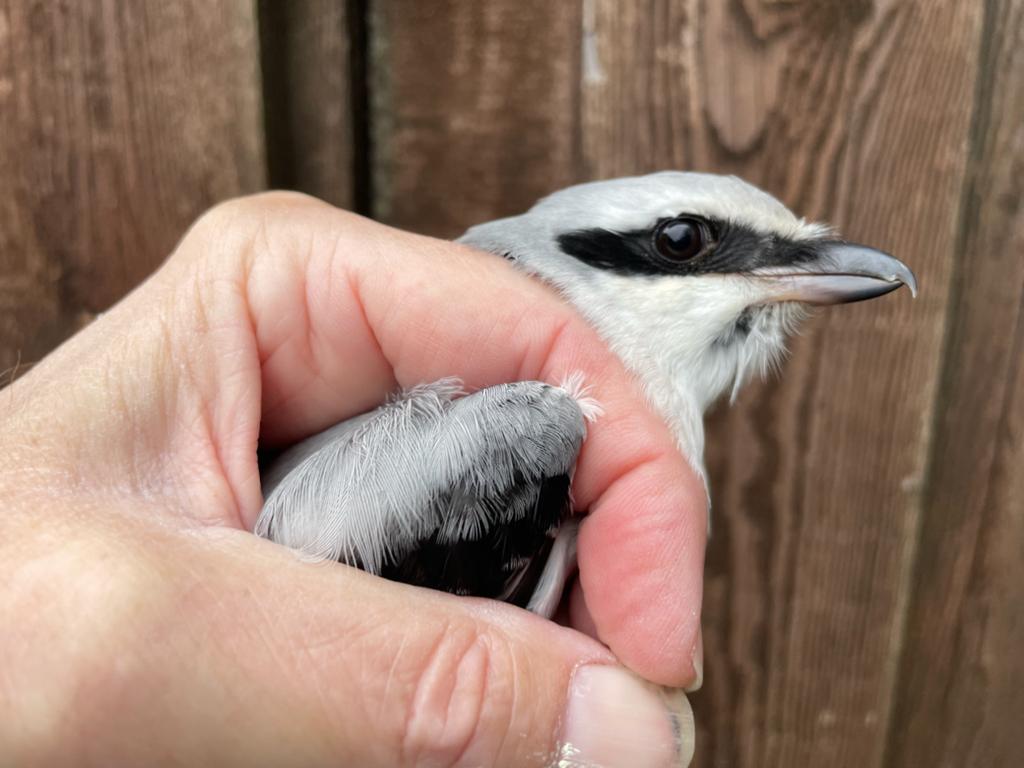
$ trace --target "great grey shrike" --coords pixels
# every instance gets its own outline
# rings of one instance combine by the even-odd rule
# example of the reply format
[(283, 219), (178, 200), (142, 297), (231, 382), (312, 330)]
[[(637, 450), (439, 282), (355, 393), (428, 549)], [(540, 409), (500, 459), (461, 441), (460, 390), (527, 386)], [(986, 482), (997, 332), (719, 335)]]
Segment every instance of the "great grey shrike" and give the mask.
[[(829, 228), (796, 217), (776, 199), (737, 178), (697, 173), (666, 172), (572, 186), (546, 197), (523, 214), (472, 227), (459, 241), (506, 258), (559, 291), (589, 322), (640, 381), (649, 401), (670, 427), (683, 454), (703, 478), (704, 411), (727, 390), (733, 397), (750, 375), (767, 371), (781, 359), (787, 338), (811, 306), (875, 298), (905, 285), (916, 295), (915, 277), (903, 263), (881, 251), (841, 241)], [(575, 562), (575, 536), (579, 518), (572, 516), (570, 481), (588, 422), (602, 413), (577, 375), (559, 383), (521, 380), (466, 394), (457, 378), (427, 383), (398, 394), (378, 409), (343, 422), (286, 450), (262, 475), (265, 503), (255, 527), (258, 534), (314, 557), (340, 561), (392, 579), (461, 594), (497, 598), (551, 617)]]

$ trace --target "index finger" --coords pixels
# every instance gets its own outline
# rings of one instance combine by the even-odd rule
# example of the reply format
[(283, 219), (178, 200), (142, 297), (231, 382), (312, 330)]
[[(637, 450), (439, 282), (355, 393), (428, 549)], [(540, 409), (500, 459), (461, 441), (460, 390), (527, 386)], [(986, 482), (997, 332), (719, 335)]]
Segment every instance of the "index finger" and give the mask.
[(589, 430), (574, 479), (575, 502), (591, 512), (580, 533), (580, 582), (598, 635), (628, 667), (662, 685), (684, 685), (695, 677), (692, 656), (698, 632), (706, 516), (703, 485), (679, 453), (668, 427), (650, 409), (631, 375), (577, 312), (546, 286), (497, 258), (462, 246), (394, 230), (305, 199), (290, 197), (264, 198), (256, 204), (262, 227), (246, 277), (245, 292), (261, 366), (263, 438), (290, 442), (378, 404), (395, 388), (458, 375), (471, 390), (509, 381), (536, 379), (554, 381), (579, 370), (606, 412)]

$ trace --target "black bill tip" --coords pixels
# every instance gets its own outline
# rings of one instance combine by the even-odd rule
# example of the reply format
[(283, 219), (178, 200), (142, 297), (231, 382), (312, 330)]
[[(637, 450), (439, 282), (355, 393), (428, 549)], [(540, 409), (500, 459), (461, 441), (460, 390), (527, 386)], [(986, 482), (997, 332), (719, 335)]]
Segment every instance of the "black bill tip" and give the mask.
[(913, 297), (917, 296), (918, 288), (915, 276), (904, 263), (882, 251), (864, 246), (839, 242), (819, 244), (816, 248), (819, 257), (793, 268), (779, 267), (756, 271), (755, 275), (769, 282), (772, 287), (770, 294), (773, 301), (796, 301), (809, 304), (828, 305), (866, 300), (889, 293), (904, 285), (909, 289)]

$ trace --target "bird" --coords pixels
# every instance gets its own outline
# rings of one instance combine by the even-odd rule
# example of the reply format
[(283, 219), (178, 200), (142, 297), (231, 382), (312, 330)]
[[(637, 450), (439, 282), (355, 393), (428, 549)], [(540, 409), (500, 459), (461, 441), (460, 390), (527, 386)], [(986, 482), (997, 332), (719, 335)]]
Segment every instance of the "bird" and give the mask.
[[(727, 391), (733, 401), (745, 381), (779, 367), (787, 340), (812, 307), (871, 299), (905, 286), (917, 296), (917, 281), (905, 263), (882, 251), (842, 240), (831, 227), (799, 218), (776, 198), (737, 177), (676, 170), (576, 184), (546, 196), (524, 213), (473, 226), (457, 241), (489, 252), (553, 287), (597, 332), (639, 382), (651, 407), (664, 419), (684, 457), (705, 482), (703, 413)], [(575, 567), (575, 540), (583, 518), (572, 509), (572, 473), (589, 424), (603, 414), (581, 375), (572, 373), (562, 382), (517, 381), (468, 392), (456, 377), (423, 383), (398, 393), (380, 407), (340, 423), (285, 450), (260, 474), (265, 501), (255, 525), (256, 534), (297, 550), (309, 559), (338, 561), (393, 580), (458, 594), (499, 599), (551, 618)]]

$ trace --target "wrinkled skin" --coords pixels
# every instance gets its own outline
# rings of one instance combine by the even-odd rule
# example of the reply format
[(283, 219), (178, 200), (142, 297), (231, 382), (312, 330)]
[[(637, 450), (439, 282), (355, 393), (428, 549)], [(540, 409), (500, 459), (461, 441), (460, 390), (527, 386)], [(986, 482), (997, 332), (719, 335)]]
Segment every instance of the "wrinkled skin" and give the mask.
[[(543, 764), (551, 753), (571, 671), (585, 661), (620, 662), (657, 683), (682, 687), (693, 681), (705, 529), (704, 491), (623, 368), (588, 327), (553, 293), (495, 258), (455, 245), (393, 230), (297, 195), (270, 194), (223, 204), (201, 218), (161, 269), (120, 303), (0, 393), (0, 495), (5, 501), (0, 549), (0, 738), (15, 762), (287, 764), (410, 764), (426, 758), (504, 765)], [(502, 604), (454, 597), (388, 582), (337, 564), (310, 564), (249, 533), (261, 503), (255, 445), (291, 442), (377, 404), (394, 388), (457, 374), (472, 388), (520, 378), (554, 380), (571, 370), (582, 370), (607, 414), (592, 427), (574, 480), (576, 506), (591, 510), (580, 540), (581, 575), (568, 611), (577, 632)]]

